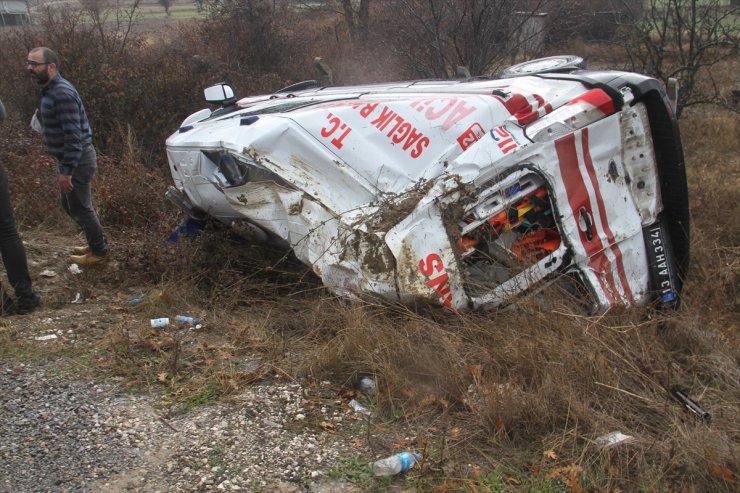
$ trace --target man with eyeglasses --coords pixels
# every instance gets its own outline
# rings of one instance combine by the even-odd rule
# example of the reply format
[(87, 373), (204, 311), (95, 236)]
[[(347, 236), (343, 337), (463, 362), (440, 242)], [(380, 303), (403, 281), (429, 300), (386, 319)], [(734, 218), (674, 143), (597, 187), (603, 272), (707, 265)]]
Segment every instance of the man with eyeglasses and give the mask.
[[(13, 209), (10, 199), (10, 194), (7, 174), (4, 166), (0, 163), (0, 253), (8, 278), (16, 296), (15, 301), (11, 298), (4, 288), (0, 287), (2, 291), (2, 303), (0, 307), (2, 315), (21, 315), (29, 313), (39, 306), (41, 298), (32, 288), (32, 283), (29, 272), (25, 248), (17, 230)], [(6, 113), (2, 101), (0, 101), (0, 123), (6, 119)]]
[(74, 248), (69, 260), (81, 266), (92, 266), (104, 264), (108, 261), (108, 247), (106, 235), (101, 225), (92, 201), (91, 183), (97, 167), (96, 152), (92, 142), (92, 133), (84, 106), (79, 94), (73, 85), (59, 74), (59, 59), (55, 52), (45, 47), (37, 47), (29, 51), (25, 65), (31, 77), (41, 88), (42, 97), (38, 114), (47, 151), (56, 159), (62, 206), (69, 216), (80, 226), (86, 237), (87, 245)]

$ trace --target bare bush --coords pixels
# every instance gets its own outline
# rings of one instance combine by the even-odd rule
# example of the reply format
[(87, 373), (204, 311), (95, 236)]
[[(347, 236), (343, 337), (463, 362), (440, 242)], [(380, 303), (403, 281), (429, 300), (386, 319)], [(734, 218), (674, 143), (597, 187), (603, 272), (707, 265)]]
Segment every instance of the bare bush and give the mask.
[(313, 58), (305, 54), (304, 40), (299, 29), (293, 27), (299, 21), (293, 10), (287, 2), (277, 2), (262, 0), (243, 2), (232, 0), (213, 0), (209, 5), (209, 19), (199, 27), (197, 34), (200, 40), (201, 51), (213, 65), (211, 70), (229, 77), (237, 87), (248, 82), (242, 79), (257, 78), (269, 73), (285, 79), (287, 73), (293, 74), (305, 71), (305, 67), (309, 67)]
[(232, 83), (240, 94), (273, 91), (294, 81), (285, 74), (311, 71), (312, 58), (301, 49), (303, 33), (291, 25), (292, 14), (285, 5), (273, 7), (271, 2), (221, 2), (211, 5), (210, 18), (201, 24), (182, 23), (175, 32), (166, 29), (153, 33), (133, 28), (138, 17), (138, 0), (122, 11), (90, 0), (81, 10), (42, 10), (35, 25), (3, 33), (0, 67), (9, 77), (0, 83), (6, 105), (30, 120), (39, 98), (21, 65), (29, 48), (36, 46), (49, 46), (60, 54), (62, 75), (74, 83), (85, 101), (97, 145), (104, 153), (129, 154), (132, 140), (141, 148), (136, 158), (150, 166), (160, 166), (165, 163), (162, 143), (187, 115), (203, 107), (202, 88), (216, 82), (227, 81)]
[(20, 69), (10, 71), (10, 67), (19, 67), (29, 49), (36, 46), (48, 46), (60, 54), (60, 73), (73, 82), (83, 97), (93, 130), (96, 144), (104, 152), (120, 152), (125, 150), (125, 141), (130, 140), (129, 129), (136, 129), (134, 138), (144, 147), (143, 156), (149, 162), (156, 157), (161, 157), (161, 144), (169, 131), (190, 109), (188, 104), (198, 88), (190, 79), (192, 62), (185, 56), (165, 56), (168, 50), (166, 45), (151, 49), (145, 36), (132, 30), (138, 4), (136, 1), (130, 10), (120, 11), (101, 7), (96, 3), (90, 3), (82, 10), (43, 10), (38, 19), (39, 25), (28, 26), (6, 34), (3, 39), (5, 59), (1, 62), (11, 75), (9, 86), (3, 88), (12, 104), (28, 120), (40, 99), (25, 71)]
[[(731, 6), (720, 0), (650, 0), (638, 9), (627, 2), (617, 2), (627, 14), (619, 44), (629, 62), (628, 69), (649, 74), (667, 83), (670, 78), (678, 78), (681, 88), (679, 92), (677, 114), (681, 114), (686, 107), (702, 104), (714, 104), (738, 110), (732, 99), (732, 89), (738, 87), (735, 82), (718, 79), (712, 69), (723, 61), (737, 56), (740, 27), (738, 23), (739, 6)], [(729, 81), (730, 91), (726, 86)]]
[(530, 57), (542, 54), (545, 22), (535, 22), (546, 12), (552, 13), (558, 10), (558, 3), (545, 0), (524, 3), (506, 0), (462, 1), (440, 0), (388, 0), (384, 5), (382, 21), (388, 33), (387, 42), (413, 72), (422, 77), (448, 78), (455, 75), (458, 66), (466, 66), (472, 76), (492, 74), (502, 66), (511, 63), (522, 50)]
[[(548, 17), (548, 23), (547, 38), (549, 43), (563, 44), (574, 38), (580, 39), (587, 42), (613, 40), (617, 34), (621, 25), (628, 18), (641, 12), (643, 0), (568, 0), (561, 3), (558, 9), (552, 12)], [(579, 51), (579, 55), (585, 54)]]

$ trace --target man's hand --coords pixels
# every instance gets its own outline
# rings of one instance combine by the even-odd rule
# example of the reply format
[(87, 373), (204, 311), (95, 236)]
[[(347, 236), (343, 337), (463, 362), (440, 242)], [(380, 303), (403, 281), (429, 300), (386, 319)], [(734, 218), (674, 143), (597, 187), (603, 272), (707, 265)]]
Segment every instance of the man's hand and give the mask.
[(71, 175), (59, 175), (59, 181), (60, 187), (64, 192), (68, 193), (72, 191), (73, 190), (72, 177)]

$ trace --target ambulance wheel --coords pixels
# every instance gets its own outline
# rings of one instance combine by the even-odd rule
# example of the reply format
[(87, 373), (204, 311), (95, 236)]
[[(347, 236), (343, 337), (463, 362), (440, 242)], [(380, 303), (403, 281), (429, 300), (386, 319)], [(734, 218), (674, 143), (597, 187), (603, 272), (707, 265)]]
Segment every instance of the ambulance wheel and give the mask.
[(531, 60), (510, 66), (503, 70), (500, 75), (502, 77), (512, 77), (545, 73), (560, 72), (586, 68), (583, 58), (573, 55), (559, 55)]

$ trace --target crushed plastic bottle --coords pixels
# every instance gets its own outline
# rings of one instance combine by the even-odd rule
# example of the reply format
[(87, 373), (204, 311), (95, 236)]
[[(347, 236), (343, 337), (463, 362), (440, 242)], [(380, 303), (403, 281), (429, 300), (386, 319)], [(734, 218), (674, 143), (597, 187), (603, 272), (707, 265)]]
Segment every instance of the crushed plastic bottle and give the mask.
[(631, 443), (634, 439), (634, 437), (624, 434), (620, 431), (616, 431), (599, 437), (595, 440), (596, 445), (601, 449), (605, 449), (613, 447), (622, 444)]
[(179, 325), (190, 325), (194, 326), (198, 324), (198, 320), (190, 316), (184, 315), (177, 315), (175, 318)]
[(151, 319), (150, 322), (152, 328), (159, 328), (168, 326), (170, 322), (169, 318), (165, 317), (161, 318)]
[(375, 394), (376, 386), (375, 381), (369, 377), (362, 377), (359, 381), (359, 387), (360, 391), (366, 394), (371, 395)]
[(420, 456), (416, 453), (408, 452), (401, 452), (377, 461), (373, 463), (373, 472), (374, 476), (389, 476), (394, 475), (408, 471), (414, 464), (420, 460)]
[(363, 414), (368, 415), (368, 416), (372, 414), (371, 411), (364, 406), (356, 400), (352, 399), (349, 403), (352, 408), (357, 412)]

